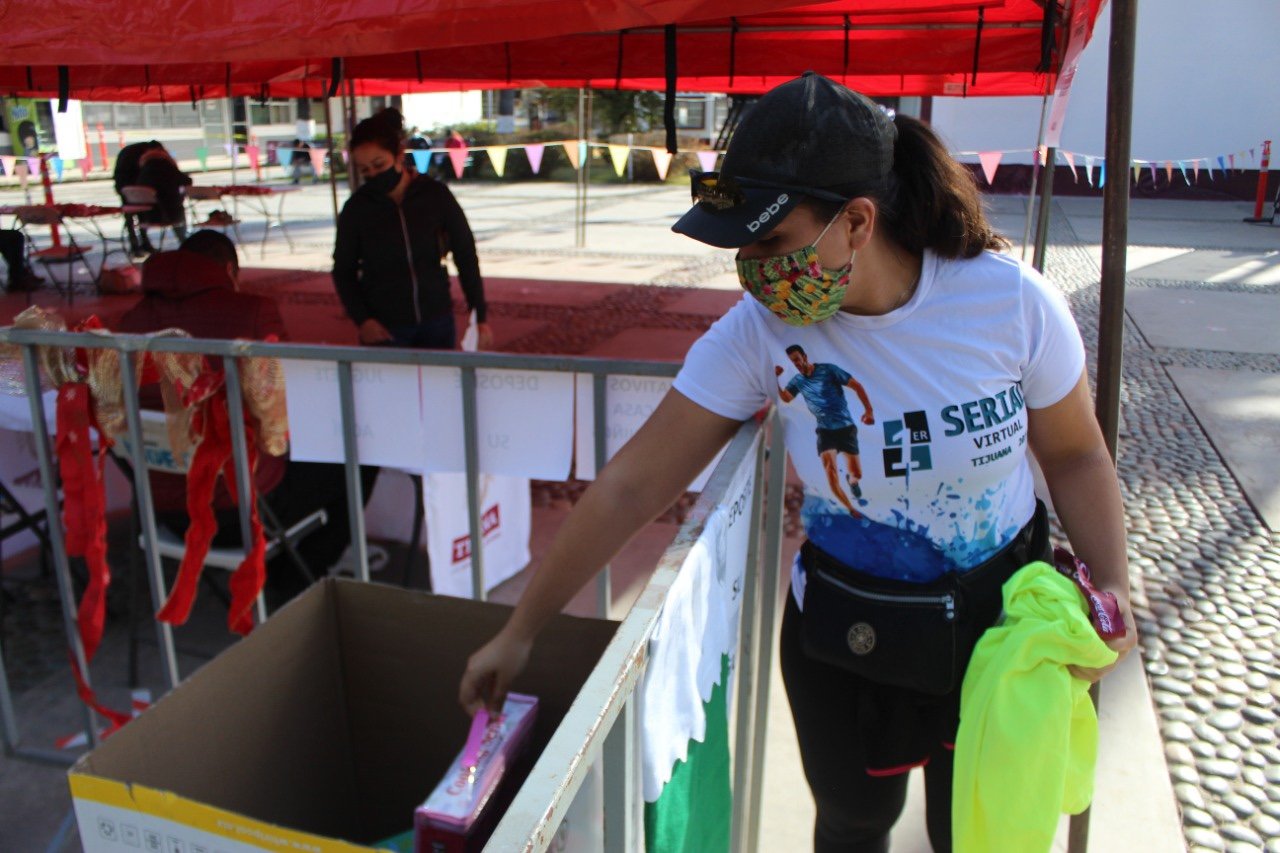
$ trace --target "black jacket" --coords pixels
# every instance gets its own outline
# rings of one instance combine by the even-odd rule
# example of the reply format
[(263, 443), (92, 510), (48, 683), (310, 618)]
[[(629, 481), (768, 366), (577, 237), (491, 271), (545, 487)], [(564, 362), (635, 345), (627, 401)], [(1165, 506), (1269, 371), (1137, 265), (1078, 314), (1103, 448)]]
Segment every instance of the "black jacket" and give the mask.
[(478, 322), (486, 321), (486, 306), (474, 238), (462, 209), (446, 185), (422, 175), (410, 182), (400, 205), (365, 185), (349, 198), (339, 216), (332, 273), (335, 287), (349, 317), (358, 325), (372, 317), (388, 327), (405, 326), (453, 311), (447, 271), (441, 256), (451, 249), (469, 309), (475, 310)]

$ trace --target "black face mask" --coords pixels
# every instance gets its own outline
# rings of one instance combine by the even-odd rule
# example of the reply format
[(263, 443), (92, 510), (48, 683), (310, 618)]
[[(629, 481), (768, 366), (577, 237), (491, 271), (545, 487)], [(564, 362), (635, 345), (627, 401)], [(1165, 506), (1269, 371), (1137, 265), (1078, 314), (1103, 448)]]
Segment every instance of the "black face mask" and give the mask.
[(387, 195), (399, 185), (402, 175), (401, 171), (394, 166), (365, 179), (365, 185), (369, 186), (373, 192), (383, 195)]

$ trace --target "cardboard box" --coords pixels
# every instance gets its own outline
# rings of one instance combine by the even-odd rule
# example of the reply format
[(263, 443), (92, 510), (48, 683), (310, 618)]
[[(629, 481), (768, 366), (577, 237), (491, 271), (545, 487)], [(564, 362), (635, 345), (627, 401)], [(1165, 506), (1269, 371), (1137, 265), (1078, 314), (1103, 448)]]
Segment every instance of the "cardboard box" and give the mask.
[[(138, 718), (75, 764), (68, 774), (82, 843), (89, 853), (236, 853), (253, 850), (364, 851), (413, 827), (414, 811), (441, 778), (467, 737), (470, 720), (457, 704), (456, 689), (468, 655), (500, 628), (510, 608), (377, 585), (330, 579), (317, 584), (244, 639), (205, 666)], [(526, 671), (511, 689), (538, 696), (540, 705), (532, 743), (533, 755), (541, 752), (613, 634), (616, 622), (559, 616), (540, 637)]]

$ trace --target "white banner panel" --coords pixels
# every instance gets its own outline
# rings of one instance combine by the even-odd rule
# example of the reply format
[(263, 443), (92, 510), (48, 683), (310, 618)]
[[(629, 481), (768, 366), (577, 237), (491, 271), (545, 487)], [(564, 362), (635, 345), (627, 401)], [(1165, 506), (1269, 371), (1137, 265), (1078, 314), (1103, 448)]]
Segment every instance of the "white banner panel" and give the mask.
[[(428, 439), (423, 419), (424, 395), (418, 367), (409, 365), (353, 364), (353, 390), (359, 463), (415, 470), (421, 468)], [(286, 382), (291, 458), (299, 461), (340, 462), (344, 460), (337, 367), (335, 363), (288, 359), (280, 359)]]
[[(672, 378), (623, 375), (612, 375), (606, 378), (606, 460), (611, 459), (651, 415), (673, 384)], [(578, 479), (590, 480), (595, 478), (594, 403), (594, 377), (587, 374), (577, 374), (576, 381), (575, 457), (576, 461), (575, 474)], [(701, 491), (723, 451), (692, 482), (688, 488), (692, 491)]]

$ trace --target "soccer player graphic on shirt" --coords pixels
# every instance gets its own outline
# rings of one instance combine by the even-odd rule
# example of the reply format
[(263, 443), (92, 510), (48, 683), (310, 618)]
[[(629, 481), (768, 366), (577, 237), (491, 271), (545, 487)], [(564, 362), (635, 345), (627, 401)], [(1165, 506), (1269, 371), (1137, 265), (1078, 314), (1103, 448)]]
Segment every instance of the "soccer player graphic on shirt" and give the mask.
[[(873, 410), (864, 387), (842, 368), (828, 363), (810, 363), (803, 348), (794, 344), (786, 348), (787, 355), (798, 372), (784, 387), (779, 386), (779, 396), (783, 403), (789, 403), (798, 395), (802, 395), (807, 406), (816, 419), (817, 448), (830, 486), (836, 497), (853, 516), (861, 517), (840, 483), (838, 457), (841, 453), (845, 457), (849, 489), (855, 499), (861, 496), (860, 480), (862, 476), (856, 426), (842, 390), (847, 387), (857, 395), (865, 410), (860, 420), (867, 425), (874, 424)], [(785, 368), (775, 365), (775, 376), (781, 376)]]

